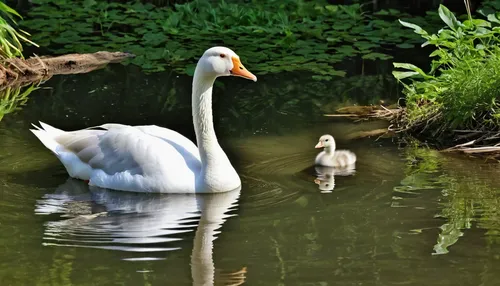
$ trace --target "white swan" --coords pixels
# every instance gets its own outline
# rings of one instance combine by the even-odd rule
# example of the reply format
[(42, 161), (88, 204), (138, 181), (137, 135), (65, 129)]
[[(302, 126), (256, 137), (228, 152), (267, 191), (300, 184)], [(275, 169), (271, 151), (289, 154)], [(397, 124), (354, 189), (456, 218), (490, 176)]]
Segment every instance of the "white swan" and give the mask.
[(315, 147), (316, 148), (324, 148), (324, 150), (317, 155), (315, 159), (315, 164), (318, 165), (330, 167), (346, 167), (355, 164), (356, 160), (356, 155), (352, 152), (348, 150), (336, 150), (336, 145), (333, 136), (329, 135), (324, 135), (319, 138), (319, 141)]
[[(184, 136), (172, 130), (152, 125), (148, 126), (132, 126), (117, 124), (107, 124), (82, 130), (66, 132), (40, 122), (42, 128), (35, 126), (37, 130), (31, 129), (41, 142), (58, 157), (71, 177), (89, 181), (89, 185), (104, 188), (126, 191), (141, 192), (176, 193), (208, 193), (229, 191), (240, 188), (241, 184), (240, 178), (217, 141), (212, 119), (212, 90), (215, 79), (220, 76), (238, 76), (256, 81), (256, 77), (243, 66), (237, 54), (225, 47), (214, 47), (207, 50), (199, 60), (195, 70), (192, 88), (192, 112), (197, 142), (197, 146)], [(99, 127), (106, 130), (91, 130)]]

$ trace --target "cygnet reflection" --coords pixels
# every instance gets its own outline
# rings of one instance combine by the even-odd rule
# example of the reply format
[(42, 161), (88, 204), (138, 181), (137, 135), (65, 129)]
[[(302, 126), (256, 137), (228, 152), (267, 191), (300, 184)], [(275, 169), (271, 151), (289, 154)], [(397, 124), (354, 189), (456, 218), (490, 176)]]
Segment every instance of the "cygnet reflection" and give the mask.
[(356, 172), (354, 166), (349, 166), (344, 168), (340, 168), (321, 166), (315, 166), (316, 175), (316, 179), (313, 181), (318, 185), (318, 189), (323, 193), (330, 193), (334, 190), (335, 186), (335, 175), (342, 176), (347, 176), (352, 175)]

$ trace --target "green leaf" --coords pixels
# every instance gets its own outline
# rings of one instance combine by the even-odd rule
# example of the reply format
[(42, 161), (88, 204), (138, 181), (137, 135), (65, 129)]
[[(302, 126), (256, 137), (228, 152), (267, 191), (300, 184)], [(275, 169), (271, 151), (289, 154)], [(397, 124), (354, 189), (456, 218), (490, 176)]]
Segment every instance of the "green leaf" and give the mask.
[(337, 5), (326, 5), (325, 8), (327, 10), (334, 13), (338, 11), (339, 9)]
[(369, 53), (362, 56), (363, 59), (374, 60), (379, 59), (384, 60), (391, 59), (392, 57), (392, 56), (380, 53)]
[(332, 27), (333, 29), (338, 30), (346, 30), (352, 27), (352, 24), (348, 22), (344, 22), (346, 23), (335, 23)]
[(412, 64), (406, 63), (400, 63), (394, 62), (393, 65), (396, 68), (400, 68), (410, 70), (416, 72), (421, 75), (427, 78), (432, 78), (432, 76), (427, 75), (423, 70)]
[(481, 44), (477, 44), (475, 48), (478, 50), (484, 50), (485, 48), (485, 46)]
[(334, 37), (328, 37), (326, 38), (327, 42), (333, 42), (333, 43), (342, 41), (341, 39)]
[(446, 7), (444, 5), (440, 4), (438, 11), (440, 17), (452, 30), (457, 31), (457, 29), (461, 27), (462, 25), (456, 18), (454, 14)]
[(474, 32), (476, 36), (487, 36), (491, 34), (492, 34), (491, 30), (488, 29), (483, 27), (478, 27)]
[(380, 16), (390, 15), (390, 13), (386, 10), (383, 9), (379, 11), (374, 13), (374, 15), (382, 15)]
[(399, 80), (410, 77), (417, 75), (419, 75), (419, 73), (417, 72), (409, 71), (405, 72), (399, 71), (392, 71), (393, 76), (397, 79)]
[(433, 57), (438, 56), (442, 57), (445, 55), (443, 54), (447, 54), (442, 50), (438, 49), (434, 51), (429, 55), (429, 57)]
[(354, 45), (355, 46), (359, 49), (361, 50), (365, 50), (373, 48), (380, 46), (366, 41), (358, 41), (360, 42), (355, 42)]
[(472, 21), (475, 26), (482, 27), (491, 27), (491, 23), (485, 20), (479, 19), (472, 19)]
[(345, 45), (335, 48), (338, 52), (343, 54), (347, 56), (354, 56), (357, 52), (358, 51), (352, 48), (353, 47), (346, 45)]
[(497, 18), (495, 14), (489, 14), (487, 17), (488, 21), (500, 24), (500, 20)]
[(11, 8), (9, 6), (4, 3), (0, 1), (0, 11), (4, 11), (17, 16), (22, 19), (22, 17), (18, 12)]
[(427, 36), (429, 34), (419, 26), (414, 24), (410, 23), (400, 20), (398, 20), (401, 24), (402, 25), (406, 27), (414, 29), (414, 32), (418, 34), (423, 36)]
[(401, 44), (395, 45), (398, 47), (404, 49), (414, 48), (414, 45), (413, 44), (403, 43)]
[(312, 76), (312, 79), (319, 81), (330, 81), (332, 78), (332, 76), (317, 75), (313, 75), (315, 76)]

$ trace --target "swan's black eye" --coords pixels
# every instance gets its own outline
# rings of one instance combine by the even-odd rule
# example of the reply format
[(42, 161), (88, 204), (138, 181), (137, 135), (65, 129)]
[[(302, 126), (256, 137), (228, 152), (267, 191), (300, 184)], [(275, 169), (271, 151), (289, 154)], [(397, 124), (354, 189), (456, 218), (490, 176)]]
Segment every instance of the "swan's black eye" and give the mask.
[(329, 184), (326, 184), (326, 187), (329, 187)]
[(330, 140), (328, 139), (324, 140), (327, 142)]
[(225, 54), (220, 54), (221, 59), (222, 58), (225, 58)]

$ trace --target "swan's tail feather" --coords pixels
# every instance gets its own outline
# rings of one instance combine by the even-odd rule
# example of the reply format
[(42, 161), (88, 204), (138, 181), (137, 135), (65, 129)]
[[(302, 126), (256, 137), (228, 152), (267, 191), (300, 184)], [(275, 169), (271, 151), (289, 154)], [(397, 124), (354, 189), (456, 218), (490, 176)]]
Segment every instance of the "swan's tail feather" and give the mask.
[(121, 124), (109, 123), (100, 125), (96, 126), (93, 126), (82, 129), (83, 130), (100, 129), (98, 128), (108, 130), (114, 128), (120, 128), (129, 127), (129, 126)]
[(40, 121), (39, 120), (40, 125), (46, 132), (51, 133), (54, 135), (52, 136), (58, 135), (64, 133), (65, 133), (65, 131), (58, 129)]
[(50, 125), (43, 122), (39, 121), (41, 127), (31, 124), (37, 129), (29, 129), (43, 144), (43, 145), (57, 156), (59, 157), (59, 153), (58, 151), (60, 144), (54, 138), (60, 135), (66, 133), (65, 131), (55, 128)]
[[(31, 125), (35, 128), (37, 129), (35, 130), (44, 130), (42, 128), (38, 126), (33, 123)], [(30, 130), (32, 130), (31, 128)]]
[(40, 129), (30, 129), (30, 130), (42, 143), (46, 148), (53, 152), (56, 156), (58, 155), (57, 148), (60, 145), (53, 139), (54, 134), (49, 133), (45, 130), (38, 128)]

